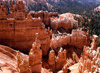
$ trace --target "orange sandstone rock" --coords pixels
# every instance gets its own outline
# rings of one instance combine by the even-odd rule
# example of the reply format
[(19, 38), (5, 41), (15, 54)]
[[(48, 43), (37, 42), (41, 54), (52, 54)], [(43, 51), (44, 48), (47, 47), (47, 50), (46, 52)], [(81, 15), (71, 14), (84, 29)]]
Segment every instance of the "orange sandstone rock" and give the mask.
[(64, 65), (62, 69), (63, 71), (63, 73), (67, 73), (68, 72), (68, 68), (69, 66), (68, 65)]
[[(0, 11), (0, 25), (1, 29), (0, 31), (0, 35), (3, 35), (1, 36), (0, 37), (0, 43), (8, 46), (23, 52), (26, 53), (28, 53), (30, 51), (31, 45), (35, 40), (35, 33), (39, 33), (39, 38), (37, 39), (40, 39), (41, 45), (41, 49), (43, 50), (42, 53), (43, 51), (43, 56), (47, 55), (50, 47), (50, 38), (52, 34), (52, 30), (51, 32), (48, 27), (48, 30), (45, 29), (45, 27), (40, 18), (32, 18), (30, 14), (27, 14), (27, 17), (26, 14), (24, 11), (25, 11), (24, 8), (25, 10), (23, 3), (19, 1), (18, 2), (18, 3), (14, 5), (12, 4), (11, 3), (11, 8), (10, 13), (8, 17), (8, 19), (6, 13), (2, 11)], [(1, 10), (3, 9), (1, 8), (0, 8)]]
[(58, 55), (56, 59), (56, 69), (57, 71), (62, 69), (65, 64), (66, 64), (66, 50), (63, 51), (63, 47), (62, 49), (61, 47), (58, 53)]
[(95, 34), (93, 37), (93, 41), (91, 45), (91, 47), (87, 47), (85, 46), (83, 50), (83, 54), (79, 62), (79, 72), (81, 73), (88, 72), (92, 72), (93, 73), (93, 72), (97, 73), (100, 72), (100, 61), (99, 56), (100, 58), (99, 52), (100, 54), (100, 48), (98, 47), (97, 47), (96, 43), (97, 43), (96, 39), (97, 41), (97, 37)]
[[(80, 30), (72, 30), (72, 34), (68, 34), (61, 36), (59, 33), (59, 36), (52, 38), (51, 42), (52, 46), (52, 47), (54, 50), (58, 47), (60, 47), (66, 45), (70, 45), (75, 46), (80, 49), (82, 50), (85, 45), (87, 45), (87, 37), (88, 36), (84, 35), (84, 32)], [(79, 46), (79, 44), (80, 44), (80, 45)]]
[(51, 68), (51, 71), (55, 72), (55, 64), (56, 66), (55, 58), (55, 54), (54, 50), (51, 50), (49, 54), (49, 56), (48, 63)]
[(18, 71), (21, 73), (32, 73), (29, 67), (29, 61), (24, 59), (23, 60), (19, 51), (17, 54), (17, 63)]
[(33, 16), (32, 17), (36, 18), (40, 17), (42, 22), (47, 26), (51, 25), (50, 24), (50, 17), (54, 16), (58, 16), (58, 13), (51, 13), (53, 12), (49, 13), (48, 11), (40, 11), (36, 12), (32, 11), (29, 13)]
[(67, 12), (66, 14), (62, 14), (58, 16), (60, 17), (53, 17), (49, 20), (51, 20), (50, 25), (52, 29), (57, 30), (57, 29), (62, 27), (67, 30), (70, 30), (74, 27), (78, 27), (78, 21), (77, 24), (72, 15), (70, 17), (70, 14), (67, 15)]
[(42, 49), (41, 51), (40, 46), (41, 46), (38, 40), (36, 38), (36, 40), (32, 45), (32, 49), (30, 50), (29, 57), (29, 64), (31, 69), (33, 73), (41, 73), (42, 63)]
[(95, 51), (97, 48), (97, 42), (98, 36), (97, 35), (93, 35), (92, 44), (91, 42), (91, 46)]
[[(17, 60), (18, 61), (17, 55), (17, 51), (13, 50), (13, 49), (6, 46), (0, 45), (0, 73), (19, 73), (18, 68)], [(21, 60), (22, 60), (25, 59), (23, 60), (28, 60), (28, 55), (23, 54), (19, 52), (22, 59)], [(24, 68), (27, 66), (22, 67)], [(26, 69), (27, 71), (28, 66)], [(23, 61), (19, 61), (21, 62)], [(20, 63), (20, 65), (21, 65), (21, 64)], [(24, 70), (25, 72), (25, 69)]]

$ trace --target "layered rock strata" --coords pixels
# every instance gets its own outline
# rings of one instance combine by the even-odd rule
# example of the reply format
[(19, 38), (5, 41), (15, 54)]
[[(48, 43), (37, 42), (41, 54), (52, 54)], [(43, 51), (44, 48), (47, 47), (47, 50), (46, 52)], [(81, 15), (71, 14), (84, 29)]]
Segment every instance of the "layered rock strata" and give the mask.
[(29, 64), (32, 71), (32, 73), (41, 73), (42, 65), (42, 50), (40, 49), (40, 45), (41, 46), (39, 41), (36, 39), (34, 43), (32, 45), (32, 49), (30, 50), (29, 57)]
[(31, 14), (33, 18), (37, 18), (40, 17), (42, 21), (46, 26), (50, 26), (50, 19), (52, 16), (56, 16), (54, 17), (58, 16), (58, 13), (54, 12), (55, 13), (51, 12), (49, 13), (48, 11), (44, 11), (32, 12), (31, 10), (30, 14)]
[(69, 14), (65, 13), (67, 14), (61, 14), (61, 15), (55, 12), (50, 12), (50, 13), (47, 11), (43, 11), (35, 12), (31, 11), (30, 13), (32, 16), (32, 17), (36, 18), (40, 17), (42, 21), (46, 26), (50, 26), (52, 29), (57, 30), (58, 28), (62, 28), (60, 27), (67, 29), (65, 30), (70, 30), (74, 27), (78, 27), (78, 22), (73, 18), (72, 14), (68, 13)]
[[(65, 35), (61, 34), (60, 34), (56, 37), (54, 36), (51, 41), (51, 45), (53, 49), (57, 49), (55, 48), (60, 47), (66, 45), (70, 45), (75, 46), (80, 49), (82, 50), (85, 45), (87, 45), (87, 37), (82, 30), (72, 30), (72, 34), (63, 34)], [(62, 35), (63, 35), (63, 36), (62, 37)], [(79, 46), (79, 44), (80, 44), (80, 45)]]
[(71, 30), (74, 26), (75, 27), (77, 28), (78, 26), (78, 22), (75, 20), (74, 19), (72, 15), (73, 14), (67, 13), (66, 14), (62, 14), (58, 16), (60, 17), (52, 17), (51, 20), (50, 25), (52, 29), (57, 30), (57, 29), (62, 27), (63, 28), (67, 30)]
[(11, 4), (10, 16), (5, 13), (1, 11), (0, 12), (1, 16), (0, 17), (0, 35), (3, 35), (1, 36), (0, 37), (0, 43), (8, 46), (21, 51), (25, 53), (28, 53), (30, 51), (31, 45), (35, 40), (35, 33), (39, 33), (39, 37), (38, 39), (40, 40), (41, 44), (41, 49), (43, 50), (42, 53), (43, 51), (43, 56), (47, 55), (48, 52), (50, 47), (50, 38), (52, 34), (52, 31), (48, 28), (49, 29), (45, 29), (45, 27), (40, 18), (32, 18), (30, 14), (27, 14), (27, 19), (26, 17), (26, 13), (25, 15), (24, 10), (25, 8), (23, 7), (23, 3), (19, 1), (18, 2), (18, 3), (14, 5)]

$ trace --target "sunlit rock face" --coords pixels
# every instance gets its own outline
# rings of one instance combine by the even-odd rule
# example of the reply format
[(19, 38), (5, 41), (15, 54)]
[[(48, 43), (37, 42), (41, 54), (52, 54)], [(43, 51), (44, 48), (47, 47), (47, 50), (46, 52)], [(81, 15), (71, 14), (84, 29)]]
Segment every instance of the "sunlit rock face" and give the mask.
[(50, 12), (50, 13), (47, 11), (40, 11), (36, 12), (32, 11), (29, 13), (33, 16), (32, 17), (36, 18), (40, 17), (42, 21), (46, 26), (50, 26), (52, 29), (57, 30), (57, 29), (62, 27), (63, 28), (67, 30), (71, 30), (73, 28), (77, 28), (78, 27), (78, 23), (74, 18), (73, 14), (69, 13), (61, 14), (61, 15), (56, 12)]
[(22, 53), (18, 51), (14, 50), (11, 48), (6, 46), (0, 45), (0, 73), (53, 73), (48, 70), (42, 67), (42, 61), (41, 63), (42, 59), (42, 50), (40, 50), (40, 46), (39, 43), (34, 42), (33, 44), (35, 45), (32, 45), (32, 49), (30, 51), (29, 56)]
[(40, 49), (40, 45), (41, 46), (39, 41), (37, 39), (32, 45), (32, 49), (30, 50), (29, 57), (29, 64), (33, 73), (41, 73), (42, 65), (42, 50)]
[[(40, 11), (36, 12), (32, 11), (31, 12), (27, 11), (25, 11), (24, 3), (21, 1), (19, 1), (14, 4), (11, 4), (10, 9), (10, 14), (8, 14), (8, 12), (7, 8), (3, 5), (0, 6), (0, 44), (8, 45), (6, 46), (0, 45), (0, 73), (54, 73), (66, 73), (70, 71), (72, 72), (73, 73), (81, 72), (80, 73), (88, 72), (96, 72), (94, 73), (100, 72), (100, 53), (100, 48), (98, 48), (97, 44), (97, 40), (98, 36), (94, 35), (93, 36), (92, 43), (90, 42), (91, 40), (89, 35), (89, 31), (83, 31), (82, 32), (83, 28), (75, 29), (77, 30), (73, 30), (72, 29), (74, 25), (75, 26), (77, 27), (77, 21), (74, 20), (73, 14), (69, 13), (61, 14), (55, 13), (57, 12)], [(68, 34), (66, 33), (52, 34), (52, 30), (49, 28), (46, 29), (45, 26), (50, 26), (51, 28), (52, 29), (56, 31), (59, 28), (63, 28), (67, 30), (72, 30), (73, 33)], [(19, 51), (21, 51), (25, 53), (29, 53), (29, 55), (26, 55), (20, 52)], [(15, 49), (20, 50), (18, 51), (17, 51), (10, 48), (8, 47), (12, 47)], [(74, 72), (72, 69), (76, 68), (78, 69)], [(69, 67), (74, 66), (76, 67), (72, 68)], [(81, 55), (82, 53), (83, 51), (83, 55)], [(79, 64), (79, 69), (78, 67)]]
[[(1, 29), (0, 31), (0, 35), (3, 35), (1, 36), (0, 37), (0, 43), (8, 46), (21, 51), (25, 53), (28, 53), (31, 47), (31, 45), (35, 40), (35, 33), (39, 33), (39, 35), (38, 39), (39, 39), (41, 43), (41, 47), (43, 54), (43, 56), (47, 55), (50, 47), (50, 38), (52, 34), (52, 31), (48, 28), (46, 31), (44, 24), (47, 26), (50, 26), (51, 24), (51, 19), (49, 18), (53, 17), (57, 17), (58, 15), (58, 13), (53, 12), (55, 13), (50, 12), (50, 13), (46, 11), (40, 11), (35, 13), (31, 13), (27, 11), (25, 11), (24, 3), (21, 1), (16, 2), (15, 4), (11, 4), (10, 7), (10, 14), (8, 14), (8, 11), (6, 7), (1, 5), (0, 8), (0, 25)], [(64, 15), (60, 15), (61, 18), (63, 18), (65, 14)], [(64, 27), (68, 25), (69, 26), (71, 25), (69, 24), (65, 25), (64, 26)], [(59, 29), (61, 25), (62, 27), (62, 23), (59, 27)], [(52, 26), (51, 28), (53, 29)], [(70, 17), (72, 17), (71, 15)]]
[(29, 63), (28, 59), (23, 59), (20, 53), (21, 52), (17, 52), (17, 68), (18, 72), (23, 73), (32, 73), (31, 69), (29, 67)]
[(51, 50), (49, 54), (48, 64), (49, 64), (51, 68), (50, 67), (51, 71), (55, 72), (56, 70), (55, 71), (56, 66), (55, 55), (55, 54), (54, 50)]
[[(76, 46), (76, 47), (81, 49), (81, 51), (85, 44), (86, 46), (87, 44), (87, 35), (85, 35), (85, 33), (81, 30), (77, 29), (79, 30), (72, 30), (72, 34), (66, 34), (62, 36), (59, 34), (59, 36), (52, 38), (51, 45), (52, 43), (52, 48), (55, 49), (58, 47), (64, 46), (65, 45), (69, 45)], [(80, 44), (80, 45), (79, 46), (79, 44)], [(55, 47), (55, 45), (56, 45), (56, 46)]]
[(18, 1), (18, 3), (14, 5), (12, 3), (11, 6), (11, 10), (9, 15), (4, 11), (6, 11), (4, 7), (1, 6), (0, 9), (0, 15), (1, 13), (0, 20), (0, 29), (1, 27), (0, 34), (3, 36), (0, 36), (0, 43), (6, 45), (15, 49), (17, 49), (25, 53), (28, 53), (31, 47), (31, 45), (35, 40), (35, 33), (39, 33), (39, 38), (37, 39), (40, 39), (41, 45), (41, 49), (43, 49), (42, 53), (43, 52), (44, 52), (43, 55), (47, 55), (48, 51), (49, 51), (50, 43), (50, 38), (52, 31), (48, 30), (50, 29), (46, 30), (45, 27), (40, 18), (32, 18), (30, 14), (26, 14), (28, 13), (26, 12), (23, 4), (21, 1)]
[(87, 72), (91, 72), (94, 73), (92, 72), (99, 73), (100, 71), (100, 53), (99, 55), (100, 51), (100, 48), (98, 47), (97, 46), (97, 41), (96, 43), (98, 36), (94, 35), (93, 38), (93, 40), (91, 44), (91, 47), (87, 47), (85, 46), (83, 50), (83, 54), (81, 58), (80, 57), (79, 66), (79, 72), (82, 73)]
[[(51, 28), (57, 30), (57, 29), (62, 27), (63, 28), (67, 30), (70, 30), (74, 27), (78, 27), (78, 22), (74, 20), (74, 18), (72, 14), (70, 13), (67, 13), (59, 15), (59, 17), (52, 17), (51, 20), (50, 24)], [(74, 24), (76, 25), (73, 25)]]
[(58, 13), (56, 12), (50, 12), (50, 13), (47, 11), (40, 11), (36, 12), (32, 11), (29, 13), (33, 16), (32, 17), (36, 18), (40, 17), (42, 21), (46, 26), (50, 26), (50, 19), (52, 16), (56, 16), (54, 17), (58, 16)]
[(62, 48), (61, 47), (58, 53), (58, 55), (56, 59), (56, 69), (57, 71), (62, 69), (63, 67), (66, 63), (66, 50), (62, 50), (64, 49)]
[[(29, 65), (27, 65), (27, 62), (28, 62), (28, 55), (26, 55), (22, 53), (14, 50), (13, 49), (6, 46), (0, 45), (0, 67), (1, 69), (0, 69), (0, 73), (22, 73), (22, 72), (26, 72), (28, 70), (28, 67)], [(26, 69), (26, 71), (25, 71), (25, 69), (23, 70), (22, 67), (24, 68), (27, 67)], [(20, 59), (17, 57), (20, 56)], [(21, 60), (19, 61), (19, 60)], [(24, 61), (24, 62), (23, 62)], [(27, 62), (26, 61), (27, 61)], [(23, 62), (23, 63), (22, 63)], [(26, 63), (25, 62), (26, 62)], [(23, 65), (23, 66), (22, 65)], [(22, 66), (22, 67), (21, 66)], [(20, 71), (21, 70), (21, 71)], [(30, 73), (30, 72), (29, 73)]]

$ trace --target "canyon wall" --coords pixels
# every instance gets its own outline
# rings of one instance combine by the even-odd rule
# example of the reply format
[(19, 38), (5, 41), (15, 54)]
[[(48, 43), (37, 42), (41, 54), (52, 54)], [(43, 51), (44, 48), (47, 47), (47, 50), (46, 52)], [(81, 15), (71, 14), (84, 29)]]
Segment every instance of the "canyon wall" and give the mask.
[(77, 28), (78, 26), (78, 22), (74, 19), (73, 14), (70, 13), (62, 14), (61, 15), (55, 12), (50, 12), (50, 13), (47, 11), (42, 11), (36, 12), (32, 11), (34, 12), (31, 11), (30, 13), (32, 16), (32, 17), (36, 18), (40, 17), (42, 21), (46, 26), (50, 26), (52, 29), (57, 30), (57, 29), (62, 27), (63, 28), (67, 30), (71, 30), (73, 27)]
[(40, 17), (42, 21), (46, 26), (50, 26), (50, 19), (52, 16), (56, 16), (54, 17), (58, 16), (58, 13), (56, 12), (51, 12), (49, 13), (48, 11), (44, 11), (32, 12), (31, 10), (30, 14), (31, 14), (33, 18), (37, 18)]
[[(8, 12), (6, 7), (1, 5), (0, 8), (0, 35), (3, 35), (1, 36), (0, 37), (0, 43), (8, 46), (21, 51), (27, 53), (28, 53), (31, 47), (31, 45), (33, 42), (34, 40), (35, 42), (35, 33), (39, 33), (39, 39), (41, 43), (41, 47), (43, 54), (43, 56), (47, 55), (48, 52), (50, 47), (50, 38), (52, 34), (52, 31), (50, 31), (49, 27), (46, 31), (44, 24), (48, 26), (52, 23), (51, 22), (50, 18), (55, 16), (56, 18), (58, 15), (58, 13), (49, 13), (46, 11), (40, 11), (35, 13), (31, 12), (33, 13), (28, 13), (28, 11), (25, 11), (25, 9), (24, 5), (22, 1), (17, 1), (19, 2), (15, 2), (17, 3), (13, 5), (14, 4), (11, 4), (10, 9), (10, 14), (6, 13)], [(59, 27), (59, 28), (63, 26), (61, 25), (64, 25), (64, 27), (66, 26), (67, 28), (67, 25), (70, 26), (70, 24), (65, 25), (67, 24), (61, 24)], [(68, 29), (71, 28), (72, 30), (72, 26), (70, 27), (68, 27)], [(62, 18), (61, 15), (60, 17)], [(26, 45), (27, 43), (27, 47)]]
[[(51, 41), (51, 46), (54, 50), (55, 49), (58, 47), (60, 47), (66, 45), (70, 45), (75, 46), (80, 49), (82, 50), (85, 45), (87, 45), (87, 34), (86, 36), (82, 30), (72, 30), (72, 34), (64, 34), (64, 36), (63, 34), (59, 34), (57, 37), (53, 37)], [(62, 37), (61, 35), (63, 35)]]
[(64, 13), (66, 14), (61, 14), (60, 16), (60, 13), (58, 17), (51, 17), (50, 21), (51, 19), (50, 26), (51, 28), (55, 30), (57, 30), (57, 29), (62, 27), (63, 28), (67, 30), (71, 30), (73, 28), (77, 28), (78, 26), (78, 22), (74, 19), (73, 14), (69, 13)]
[[(45, 27), (40, 18), (32, 18), (30, 14), (27, 14), (27, 19), (25, 16), (23, 5), (21, 5), (22, 7), (20, 8), (20, 4), (16, 4), (14, 9), (14, 11), (11, 7), (11, 15), (6, 15), (3, 10), (0, 12), (1, 16), (0, 17), (0, 35), (3, 35), (1, 36), (0, 37), (0, 43), (8, 46), (21, 51), (25, 53), (28, 53), (30, 51), (31, 45), (35, 40), (35, 33), (39, 33), (39, 38), (37, 39), (40, 39), (41, 45), (41, 49), (43, 49), (43, 55), (47, 55), (48, 51), (49, 51), (50, 43), (50, 36), (52, 35), (52, 31), (50, 31), (49, 27), (46, 31)], [(16, 11), (16, 5), (19, 7), (17, 7), (18, 9), (18, 11)]]

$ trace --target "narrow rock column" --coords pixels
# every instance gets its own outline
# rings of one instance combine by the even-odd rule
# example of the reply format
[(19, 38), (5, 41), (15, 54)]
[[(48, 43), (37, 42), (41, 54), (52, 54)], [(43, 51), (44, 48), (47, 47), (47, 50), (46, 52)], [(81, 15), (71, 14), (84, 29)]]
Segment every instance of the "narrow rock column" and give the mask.
[(61, 47), (58, 53), (58, 55), (56, 59), (56, 69), (57, 71), (62, 69), (66, 62), (66, 58), (65, 60), (66, 56), (66, 50), (63, 51), (63, 48)]
[(66, 56), (67, 52), (65, 48), (63, 52), (64, 53), (63, 64), (64, 66), (66, 63)]
[(55, 72), (55, 54), (54, 50), (51, 50), (49, 54), (48, 64), (49, 64), (52, 69), (51, 70), (51, 71)]
[(94, 48), (92, 49), (97, 50), (97, 42), (98, 36), (97, 35), (93, 35), (93, 39), (91, 44), (91, 48)]
[[(35, 41), (32, 45), (32, 49), (30, 50), (29, 57), (29, 64), (32, 71), (32, 73), (41, 73), (42, 63), (42, 50), (40, 49), (40, 45), (41, 46), (39, 41), (38, 40), (36, 35), (36, 40)], [(38, 33), (35, 34), (38, 35)]]

